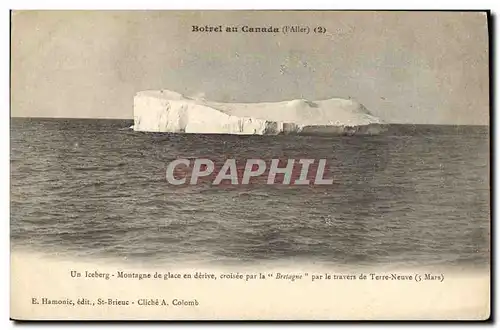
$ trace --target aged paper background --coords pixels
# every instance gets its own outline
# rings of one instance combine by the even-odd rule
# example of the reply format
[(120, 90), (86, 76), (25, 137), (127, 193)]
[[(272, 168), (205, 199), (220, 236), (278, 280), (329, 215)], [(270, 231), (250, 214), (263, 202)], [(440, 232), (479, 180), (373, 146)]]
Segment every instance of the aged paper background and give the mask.
[[(239, 319), (274, 320), (391, 320), (399, 319), (430, 320), (480, 320), (489, 318), (490, 308), (490, 281), (488, 273), (474, 273), (457, 270), (444, 272), (445, 281), (421, 283), (413, 281), (319, 281), (313, 282), (309, 279), (293, 282), (285, 280), (255, 280), (248, 282), (240, 280), (135, 280), (72, 279), (68, 273), (72, 270), (85, 270), (115, 273), (119, 270), (133, 270), (133, 267), (113, 266), (102, 266), (92, 263), (46, 260), (32, 255), (14, 254), (12, 260), (12, 319), (50, 319), (149, 320), (216, 320)], [(64, 299), (70, 296), (75, 302), (80, 296), (93, 300), (109, 298), (134, 301), (155, 298), (168, 300), (169, 306), (129, 306), (75, 306), (31, 305), (32, 297), (50, 297), (54, 299)], [(192, 273), (199, 271), (217, 274), (229, 272), (222, 269), (180, 269), (174, 266), (170, 269), (165, 268), (151, 269), (135, 267), (138, 272), (167, 272)], [(243, 270), (241, 266), (232, 270), (244, 273), (287, 271), (298, 273), (305, 267), (300, 266)], [(170, 302), (174, 299), (197, 299), (200, 305), (195, 307), (173, 307)], [(322, 274), (331, 270), (308, 267), (304, 272)], [(422, 270), (406, 270), (397, 274), (414, 274)], [(379, 275), (390, 272), (378, 271)], [(349, 272), (357, 275), (361, 272)]]

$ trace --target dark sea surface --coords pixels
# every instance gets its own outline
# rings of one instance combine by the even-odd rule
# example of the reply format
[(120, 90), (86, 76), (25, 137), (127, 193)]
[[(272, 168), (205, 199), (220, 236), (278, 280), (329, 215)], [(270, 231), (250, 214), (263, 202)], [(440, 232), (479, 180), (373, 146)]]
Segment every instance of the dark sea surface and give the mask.
[[(489, 127), (453, 126), (392, 125), (387, 133), (379, 136), (323, 137), (289, 136), (249, 136), (148, 133), (129, 131), (130, 121), (108, 120), (17, 119), (11, 120), (11, 244), (15, 248), (58, 255), (151, 262), (196, 262), (212, 264), (301, 260), (323, 264), (352, 265), (488, 265), (490, 252)], [(323, 186), (296, 186), (256, 184), (244, 186), (212, 185), (208, 182), (195, 185), (173, 186), (166, 181), (165, 172), (168, 163), (177, 158), (208, 157), (220, 159), (277, 158), (327, 159), (329, 175), (334, 184)]]

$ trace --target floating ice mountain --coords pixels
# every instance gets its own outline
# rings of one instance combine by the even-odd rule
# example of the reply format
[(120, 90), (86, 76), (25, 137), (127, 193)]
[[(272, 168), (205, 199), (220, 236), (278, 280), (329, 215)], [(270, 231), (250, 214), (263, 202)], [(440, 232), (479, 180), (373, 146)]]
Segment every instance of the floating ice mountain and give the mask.
[(158, 91), (143, 91), (136, 94), (134, 98), (134, 123), (133, 127), (135, 131), (230, 134), (255, 134), (259, 135), (294, 134), (314, 135), (357, 134), (376, 134), (385, 129), (382, 120), (374, 116), (362, 105), (352, 100), (342, 99), (330, 99), (318, 101), (311, 101), (300, 99), (288, 101), (267, 103), (220, 103), (186, 97), (178, 93), (166, 90)]

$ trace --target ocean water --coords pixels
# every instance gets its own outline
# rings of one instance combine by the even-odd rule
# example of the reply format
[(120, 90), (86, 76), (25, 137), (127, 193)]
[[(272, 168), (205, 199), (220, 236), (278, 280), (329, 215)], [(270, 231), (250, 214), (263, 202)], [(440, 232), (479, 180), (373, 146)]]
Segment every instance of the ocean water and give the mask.
[[(14, 118), (11, 122), (11, 248), (71, 257), (94, 258), (147, 263), (186, 262), (213, 264), (232, 264), (306, 260), (320, 264), (353, 265), (459, 265), (475, 267), (490, 264), (489, 127), (473, 127), (392, 125), (387, 133), (379, 136), (323, 137), (289, 136), (246, 136), (146, 133), (126, 129), (132, 122), (115, 120), (27, 119)], [(249, 159), (295, 158), (327, 159), (328, 176), (333, 178), (333, 184), (325, 186), (295, 186), (256, 184), (247, 186), (213, 185), (206, 181), (197, 185), (173, 186), (166, 181), (165, 170), (170, 161), (179, 157), (192, 159), (199, 157)]]

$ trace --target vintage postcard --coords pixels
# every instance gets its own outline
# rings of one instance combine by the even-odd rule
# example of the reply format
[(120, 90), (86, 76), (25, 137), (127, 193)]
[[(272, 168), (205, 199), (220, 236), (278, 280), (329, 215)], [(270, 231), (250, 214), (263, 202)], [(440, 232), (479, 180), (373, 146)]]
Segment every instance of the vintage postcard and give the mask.
[(10, 156), (11, 318), (15, 320), (487, 320), (490, 316), (490, 261), (491, 245), (490, 178), (489, 11), (398, 11), (182, 11), (178, 10), (100, 11), (15, 10), (11, 12), (11, 91)]

